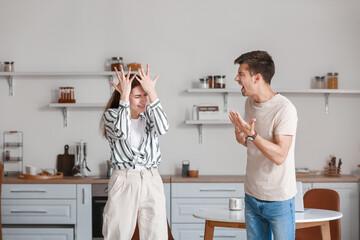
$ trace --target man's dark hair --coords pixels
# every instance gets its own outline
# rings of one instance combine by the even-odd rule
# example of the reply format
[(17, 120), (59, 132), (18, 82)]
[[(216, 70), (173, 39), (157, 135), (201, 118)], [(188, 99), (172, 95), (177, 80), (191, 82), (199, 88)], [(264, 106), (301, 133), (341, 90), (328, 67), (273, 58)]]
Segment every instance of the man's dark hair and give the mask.
[(248, 64), (248, 70), (252, 76), (258, 73), (261, 74), (265, 81), (270, 84), (272, 78), (275, 72), (275, 66), (271, 56), (265, 51), (261, 51), (257, 50), (259, 51), (254, 51), (246, 53), (243, 54), (234, 61), (235, 64), (241, 64), (245, 63)]

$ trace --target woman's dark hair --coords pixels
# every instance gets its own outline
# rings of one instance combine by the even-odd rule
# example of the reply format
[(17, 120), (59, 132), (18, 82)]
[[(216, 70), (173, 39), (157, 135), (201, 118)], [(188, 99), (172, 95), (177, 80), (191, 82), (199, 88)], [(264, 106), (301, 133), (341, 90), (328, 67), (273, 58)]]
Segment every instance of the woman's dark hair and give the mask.
[[(119, 107), (120, 97), (120, 93), (116, 90), (114, 90), (105, 108), (104, 113), (109, 109), (112, 108), (117, 108)], [(100, 128), (104, 137), (107, 137), (104, 120), (103, 117), (102, 116), (100, 124)], [(131, 87), (131, 89), (141, 85), (139, 81), (135, 78), (132, 82)], [(131, 78), (136, 74), (130, 74), (130, 78)], [(136, 76), (139, 78), (140, 78), (138, 75)], [(101, 115), (103, 116), (105, 114)]]
[(254, 51), (246, 53), (243, 54), (234, 61), (235, 64), (241, 64), (245, 63), (248, 64), (248, 71), (253, 75), (260, 73), (266, 82), (270, 84), (272, 78), (275, 73), (275, 66), (271, 56), (265, 51)]

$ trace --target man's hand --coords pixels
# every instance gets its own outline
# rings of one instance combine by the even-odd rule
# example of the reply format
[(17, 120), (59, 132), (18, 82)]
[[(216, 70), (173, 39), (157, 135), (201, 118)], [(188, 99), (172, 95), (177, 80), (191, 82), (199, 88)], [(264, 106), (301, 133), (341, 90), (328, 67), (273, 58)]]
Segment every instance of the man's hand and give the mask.
[(252, 136), (255, 134), (255, 130), (254, 128), (256, 119), (252, 119), (248, 122), (245, 122), (241, 117), (239, 113), (232, 110), (231, 110), (229, 114), (229, 117), (231, 121), (234, 125), (237, 128), (247, 136)]
[(247, 146), (247, 141), (246, 136), (239, 128), (235, 127), (235, 134), (237, 142), (245, 146), (246, 148)]

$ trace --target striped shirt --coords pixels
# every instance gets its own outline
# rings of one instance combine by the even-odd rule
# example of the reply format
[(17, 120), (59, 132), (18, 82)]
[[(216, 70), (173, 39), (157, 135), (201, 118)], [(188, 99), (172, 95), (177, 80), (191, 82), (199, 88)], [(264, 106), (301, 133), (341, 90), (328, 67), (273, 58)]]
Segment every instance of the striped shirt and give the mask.
[(139, 118), (143, 121), (145, 121), (145, 130), (139, 148), (133, 147), (131, 144), (131, 129), (130, 110), (129, 103), (126, 103), (120, 100), (118, 108), (111, 108), (106, 111), (103, 116), (108, 140), (111, 148), (111, 162), (119, 169), (126, 169), (133, 168), (137, 165), (143, 166), (149, 169), (158, 167), (161, 162), (161, 156), (158, 139), (159, 135), (165, 134), (168, 130), (169, 126), (167, 118), (164, 112), (159, 99), (157, 99), (152, 103), (147, 106), (145, 112), (140, 114)]

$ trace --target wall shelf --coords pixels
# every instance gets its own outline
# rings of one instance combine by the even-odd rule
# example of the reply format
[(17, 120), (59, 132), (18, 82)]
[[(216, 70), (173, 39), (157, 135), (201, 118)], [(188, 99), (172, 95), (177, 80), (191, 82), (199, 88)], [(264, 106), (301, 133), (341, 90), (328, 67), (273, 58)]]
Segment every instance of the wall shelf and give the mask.
[[(274, 89), (274, 92), (284, 93), (299, 94), (324, 94), (325, 98), (325, 114), (329, 114), (329, 94), (360, 94), (360, 90), (354, 90), (332, 89)], [(188, 93), (219, 93), (224, 94), (224, 112), (228, 112), (228, 93), (241, 93), (241, 88), (208, 89), (198, 88), (192, 88), (187, 90)], [(184, 124), (191, 125), (199, 125), (199, 143), (202, 144), (202, 128), (203, 124), (231, 124), (230, 120), (190, 120), (186, 120)]]
[(50, 102), (49, 107), (54, 108), (63, 108), (63, 119), (64, 127), (67, 127), (68, 123), (68, 108), (105, 108), (106, 104), (107, 103), (51, 103)]
[[(13, 96), (14, 92), (14, 87), (13, 82), (15, 77), (22, 76), (28, 76), (26, 77), (33, 76), (103, 76), (108, 77), (109, 82), (113, 81), (114, 76), (116, 76), (116, 73), (112, 71), (96, 71), (98, 72), (92, 71), (94, 72), (88, 71), (83, 71), (53, 72), (34, 72), (28, 71), (30, 72), (0, 72), (0, 77), (5, 77), (8, 79), (9, 85), (9, 96)], [(110, 86), (110, 92), (112, 92), (112, 86)]]

